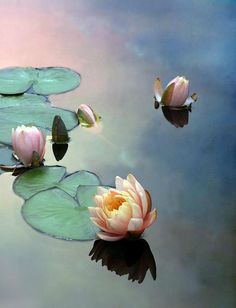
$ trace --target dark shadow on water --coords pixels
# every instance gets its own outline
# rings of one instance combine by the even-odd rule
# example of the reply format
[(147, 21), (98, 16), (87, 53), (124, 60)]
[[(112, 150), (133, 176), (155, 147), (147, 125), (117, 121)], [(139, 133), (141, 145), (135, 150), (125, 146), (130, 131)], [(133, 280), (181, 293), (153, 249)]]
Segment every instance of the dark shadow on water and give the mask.
[(164, 106), (162, 106), (162, 110), (163, 114), (167, 121), (168, 121), (177, 128), (180, 127), (182, 128), (183, 127), (186, 125), (188, 125), (189, 117), (189, 112), (191, 112), (191, 105), (189, 106), (176, 108)]
[(53, 153), (56, 160), (59, 161), (64, 157), (68, 149), (68, 143), (53, 143), (52, 146)]
[(138, 281), (138, 283), (142, 283), (145, 279), (146, 273), (149, 269), (154, 280), (156, 279), (156, 264), (155, 259), (148, 244), (146, 240), (142, 239), (132, 240), (128, 240), (124, 239), (116, 242), (109, 242), (101, 240), (96, 240), (91, 251), (90, 250), (89, 256), (91, 256), (91, 260), (95, 260), (96, 262), (100, 260), (102, 261), (102, 266), (106, 266), (109, 271), (113, 271), (120, 276), (128, 274), (128, 279), (133, 281)]

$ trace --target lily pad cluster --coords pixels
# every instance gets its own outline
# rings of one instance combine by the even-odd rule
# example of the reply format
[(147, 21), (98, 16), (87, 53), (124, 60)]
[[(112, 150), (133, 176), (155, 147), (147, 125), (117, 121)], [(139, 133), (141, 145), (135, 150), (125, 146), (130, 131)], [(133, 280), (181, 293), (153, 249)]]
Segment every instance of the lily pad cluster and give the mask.
[(0, 142), (7, 145), (11, 145), (11, 129), (23, 124), (27, 126), (35, 126), (43, 130), (45, 134), (51, 133), (51, 128), (53, 120), (55, 115), (59, 115), (63, 120), (68, 130), (71, 130), (78, 125), (78, 120), (75, 112), (51, 106), (49, 102), (44, 96), (40, 96), (32, 94), (25, 94), (18, 96), (0, 96)]
[(75, 112), (61, 108), (53, 107), (47, 95), (63, 93), (74, 89), (80, 85), (80, 75), (76, 72), (67, 68), (58, 67), (40, 68), (35, 68), (29, 67), (25, 68), (19, 67), (0, 69), (0, 145), (0, 155), (0, 164), (16, 163), (11, 156), (11, 133), (12, 129), (20, 125), (35, 126), (41, 129), (46, 135), (51, 133), (53, 119), (57, 116), (63, 120), (68, 131), (70, 131), (78, 125), (78, 118)]
[(16, 178), (13, 186), (14, 192), (25, 200), (22, 209), (22, 215), (25, 221), (32, 227), (37, 230), (56, 238), (71, 240), (88, 240), (95, 239), (98, 228), (91, 222), (88, 210), (88, 206), (94, 206), (94, 195), (96, 194), (98, 186), (102, 186), (99, 178), (96, 174), (83, 170), (67, 175), (65, 167), (59, 166), (43, 166), (28, 171)]
[(58, 94), (72, 90), (79, 86), (80, 82), (80, 75), (76, 72), (70, 69), (61, 67), (35, 68), (29, 67), (14, 67), (10, 68), (0, 69), (0, 94), (7, 95), (11, 95), (22, 94), (26, 92), (42, 95)]

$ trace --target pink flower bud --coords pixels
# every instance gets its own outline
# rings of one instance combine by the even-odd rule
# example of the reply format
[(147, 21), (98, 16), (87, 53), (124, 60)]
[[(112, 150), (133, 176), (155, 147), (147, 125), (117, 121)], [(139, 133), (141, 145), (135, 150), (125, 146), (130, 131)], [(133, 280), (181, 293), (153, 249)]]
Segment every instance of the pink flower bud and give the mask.
[(27, 167), (31, 166), (33, 161), (33, 153), (35, 152), (38, 154), (40, 162), (43, 160), (45, 152), (45, 148), (46, 140), (44, 135), (42, 131), (40, 131), (37, 127), (33, 126), (29, 127), (22, 125), (23, 126), (19, 126), (15, 129), (12, 129), (12, 141), (13, 149), (15, 153), (21, 162)]
[(177, 107), (182, 106), (186, 101), (188, 97), (189, 93), (189, 81), (182, 77), (177, 76), (177, 77), (170, 81), (167, 86), (162, 96), (161, 102), (163, 105)]
[(184, 77), (177, 76), (172, 80), (168, 83), (164, 91), (163, 92), (161, 82), (159, 78), (156, 79), (154, 85), (155, 100), (165, 106), (174, 107), (178, 107), (182, 106), (186, 104), (189, 104), (197, 100), (197, 98), (196, 94), (195, 94), (188, 98), (189, 94), (189, 81)]
[(92, 127), (96, 125), (100, 120), (100, 118), (89, 105), (83, 104), (81, 104), (78, 109), (77, 113), (79, 120), (81, 126), (86, 127)]
[(95, 197), (96, 207), (90, 207), (88, 208), (90, 212), (92, 221), (104, 232), (98, 233), (98, 237), (104, 240), (111, 241), (116, 241), (123, 238), (132, 237), (139, 237), (144, 231), (147, 228), (154, 222), (157, 216), (157, 212), (155, 208), (152, 212), (151, 209), (151, 199), (149, 194), (134, 177), (133, 175), (129, 174), (126, 180), (116, 176), (116, 189), (111, 188), (107, 189), (99, 186), (98, 193)]

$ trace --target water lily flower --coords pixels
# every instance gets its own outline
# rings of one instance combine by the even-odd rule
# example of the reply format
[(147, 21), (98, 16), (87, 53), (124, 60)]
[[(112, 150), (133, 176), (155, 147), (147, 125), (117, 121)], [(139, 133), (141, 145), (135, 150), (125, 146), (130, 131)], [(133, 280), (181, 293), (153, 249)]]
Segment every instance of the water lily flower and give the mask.
[(98, 187), (98, 193), (95, 197), (96, 207), (88, 207), (91, 215), (91, 219), (102, 231), (97, 234), (99, 238), (108, 241), (116, 241), (125, 238), (139, 237), (144, 231), (148, 227), (153, 224), (157, 216), (157, 210), (155, 209), (151, 212), (151, 198), (149, 194), (136, 179), (133, 175), (129, 174), (125, 180), (117, 176), (116, 179), (116, 188), (107, 189), (103, 187)]
[(19, 126), (15, 129), (12, 129), (12, 141), (13, 149), (19, 160), (23, 163), (25, 167), (29, 167), (33, 164), (35, 159), (37, 159), (40, 163), (43, 160), (45, 152), (45, 146), (46, 140), (44, 135), (43, 132), (36, 127), (34, 126), (27, 126), (21, 125), (23, 126)]
[(81, 104), (78, 109), (77, 114), (79, 120), (79, 124), (84, 127), (92, 127), (96, 126), (97, 123), (99, 123), (101, 118), (89, 105), (85, 104)]
[(189, 81), (184, 77), (177, 76), (167, 84), (166, 88), (163, 90), (160, 78), (156, 78), (154, 85), (154, 93), (155, 93), (154, 97), (157, 102), (165, 106), (175, 107), (179, 107), (185, 105), (191, 104), (197, 100), (197, 95), (198, 94), (194, 93), (190, 96), (189, 95)]

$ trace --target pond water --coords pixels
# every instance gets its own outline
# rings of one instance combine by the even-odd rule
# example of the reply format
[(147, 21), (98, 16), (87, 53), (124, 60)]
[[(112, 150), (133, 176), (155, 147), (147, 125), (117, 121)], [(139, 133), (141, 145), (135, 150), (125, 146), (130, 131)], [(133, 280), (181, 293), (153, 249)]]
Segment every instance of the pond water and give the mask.
[[(71, 142), (64, 158), (59, 163), (54, 158), (50, 142), (47, 142), (46, 165), (65, 165), (69, 173), (79, 170), (88, 170), (97, 174), (104, 184), (113, 185), (115, 176), (125, 177), (129, 173), (133, 173), (152, 196), (153, 206), (158, 209), (158, 219), (145, 233), (143, 237), (149, 245), (156, 264), (157, 275), (154, 281), (149, 270), (142, 283), (129, 281), (127, 275), (120, 276), (93, 260), (89, 254), (94, 245), (94, 241), (79, 242), (55, 239), (38, 232), (25, 223), (21, 215), (22, 199), (13, 193), (12, 186), (15, 179), (9, 172), (0, 176), (1, 203), (0, 208), (0, 260), (1, 268), (0, 291), (0, 308), (97, 307), (183, 308), (196, 307), (236, 307), (235, 289), (236, 283), (235, 260), (235, 128), (234, 105), (235, 95), (233, 74), (235, 70), (235, 48), (232, 37), (235, 32), (235, 1), (197, 0), (163, 1), (116, 1), (65, 1), (0, 1), (1, 17), (0, 24), (1, 40), (0, 67), (17, 66), (30, 66), (34, 67), (61, 66), (72, 68), (81, 74), (82, 80), (80, 87), (69, 93), (49, 96), (54, 106), (76, 110), (81, 103), (91, 104), (102, 117), (104, 129), (100, 135), (78, 127), (70, 133)], [(190, 81), (190, 92), (198, 92), (199, 98), (189, 114), (189, 123), (182, 128), (177, 128), (165, 119), (161, 109), (154, 109), (153, 94), (153, 82), (159, 75), (165, 85), (177, 75), (186, 76)], [(140, 261), (139, 273), (143, 271), (147, 258), (154, 269), (153, 259), (143, 241), (139, 249), (134, 245), (134, 251), (147, 251), (148, 256)], [(125, 243), (124, 247), (104, 247), (110, 252), (131, 254), (130, 246)], [(112, 256), (109, 265), (121, 273), (121, 264)]]

